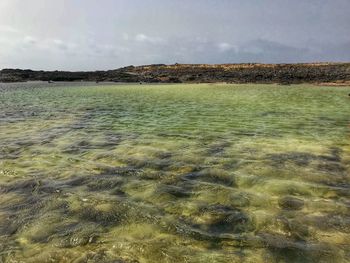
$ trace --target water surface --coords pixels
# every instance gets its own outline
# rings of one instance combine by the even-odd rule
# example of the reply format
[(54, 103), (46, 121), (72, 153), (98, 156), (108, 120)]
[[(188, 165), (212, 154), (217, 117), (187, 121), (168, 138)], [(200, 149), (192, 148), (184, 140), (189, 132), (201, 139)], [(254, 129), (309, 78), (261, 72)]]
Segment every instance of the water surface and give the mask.
[(225, 85), (221, 84), (181, 85), (123, 85), (111, 86), (51, 85), (40, 83), (0, 85), (0, 261), (9, 262), (278, 262), (350, 262), (350, 146), (349, 141), (350, 87), (319, 87), (308, 85), (279, 86), (275, 85)]

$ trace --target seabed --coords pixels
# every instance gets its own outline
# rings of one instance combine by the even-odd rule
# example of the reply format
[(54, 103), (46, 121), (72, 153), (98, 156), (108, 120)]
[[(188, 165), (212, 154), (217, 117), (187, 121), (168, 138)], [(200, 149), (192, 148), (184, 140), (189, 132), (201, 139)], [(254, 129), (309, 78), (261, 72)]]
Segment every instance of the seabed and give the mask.
[(287, 262), (350, 262), (350, 97), (350, 87), (320, 87), (309, 85), (253, 85), (215, 84), (71, 86), (28, 83), (20, 85), (0, 85), (0, 262), (121, 262), (130, 263), (177, 262)]

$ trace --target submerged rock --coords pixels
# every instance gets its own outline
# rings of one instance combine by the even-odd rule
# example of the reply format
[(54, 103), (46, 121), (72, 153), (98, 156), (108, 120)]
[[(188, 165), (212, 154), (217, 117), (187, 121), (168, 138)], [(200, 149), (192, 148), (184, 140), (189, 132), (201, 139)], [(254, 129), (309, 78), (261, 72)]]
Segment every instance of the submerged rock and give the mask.
[(229, 147), (231, 144), (228, 142), (224, 141), (224, 142), (215, 143), (209, 146), (208, 150), (207, 150), (209, 155), (219, 156), (223, 154), (224, 154), (225, 151), (227, 147)]
[(240, 210), (221, 205), (210, 205), (201, 208), (195, 214), (188, 218), (180, 218), (177, 220), (172, 219), (172, 221), (162, 220), (162, 224), (166, 227), (166, 230), (180, 235), (185, 236), (201, 241), (219, 242), (226, 241), (234, 241), (242, 239), (242, 235), (252, 231), (255, 229), (254, 221), (251, 217)]
[(339, 251), (329, 244), (308, 242), (304, 241), (297, 241), (290, 239), (283, 235), (275, 233), (261, 233), (257, 235), (263, 240), (263, 242), (273, 256), (274, 258), (274, 262), (285, 262), (289, 263), (300, 262), (325, 262), (339, 262)]
[(96, 178), (88, 183), (87, 184), (88, 189), (91, 191), (97, 191), (110, 190), (115, 188), (121, 185), (122, 183), (122, 178), (116, 176), (112, 177), (101, 176), (101, 178)]
[(56, 243), (58, 247), (65, 248), (70, 248), (79, 246), (83, 246), (88, 244), (95, 243), (101, 232), (101, 230), (97, 224), (93, 224), (89, 223), (91, 224), (77, 224), (72, 226), (65, 229), (61, 229), (61, 230), (57, 235), (58, 237)]
[(222, 169), (213, 168), (203, 169), (202, 171), (188, 174), (184, 177), (184, 179), (191, 180), (198, 180), (211, 183), (220, 184), (228, 186), (235, 186), (235, 180), (233, 176), (231, 175), (226, 171)]
[(282, 229), (286, 234), (286, 235), (294, 240), (302, 240), (306, 241), (306, 240), (310, 233), (308, 226), (300, 221), (296, 219), (289, 219), (283, 216), (279, 216), (277, 219), (277, 223), (281, 224), (282, 228)]
[(93, 222), (99, 224), (103, 226), (108, 226), (115, 225), (121, 222), (121, 221), (125, 216), (125, 211), (122, 206), (118, 205), (107, 204), (104, 204), (95, 206), (90, 205), (82, 207), (76, 211), (74, 211), (74, 215), (75, 215), (81, 220), (83, 220)]
[(211, 207), (204, 212), (207, 216), (211, 217), (211, 222), (208, 222), (208, 232), (229, 233), (241, 233), (250, 231), (254, 229), (254, 226), (251, 218), (246, 214), (239, 210), (233, 209), (223, 206), (215, 206)]
[(286, 196), (284, 197), (279, 199), (278, 203), (281, 208), (287, 210), (298, 210), (302, 209), (304, 205), (304, 201), (295, 197), (290, 196)]
[(277, 166), (281, 166), (285, 165), (286, 162), (291, 162), (299, 166), (306, 166), (313, 160), (317, 159), (317, 156), (314, 155), (310, 153), (300, 152), (289, 152), (285, 153), (268, 154), (266, 158), (271, 161), (273, 165)]
[(182, 198), (189, 197), (191, 194), (186, 187), (175, 186), (171, 185), (162, 185), (157, 188), (157, 193), (160, 194), (167, 194), (178, 198)]
[(230, 202), (232, 206), (237, 207), (247, 207), (249, 206), (251, 202), (250, 199), (250, 195), (246, 193), (240, 192), (236, 193), (235, 193), (230, 196)]

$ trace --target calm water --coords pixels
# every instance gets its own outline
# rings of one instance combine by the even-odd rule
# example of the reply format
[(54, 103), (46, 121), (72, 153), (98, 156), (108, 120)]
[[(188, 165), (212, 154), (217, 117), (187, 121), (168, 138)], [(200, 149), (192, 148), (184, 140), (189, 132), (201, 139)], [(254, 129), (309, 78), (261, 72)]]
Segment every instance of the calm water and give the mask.
[(350, 262), (350, 96), (350, 87), (333, 87), (258, 85), (140, 85), (52, 87), (47, 84), (0, 85), (0, 262), (125, 262), (129, 263), (166, 262)]

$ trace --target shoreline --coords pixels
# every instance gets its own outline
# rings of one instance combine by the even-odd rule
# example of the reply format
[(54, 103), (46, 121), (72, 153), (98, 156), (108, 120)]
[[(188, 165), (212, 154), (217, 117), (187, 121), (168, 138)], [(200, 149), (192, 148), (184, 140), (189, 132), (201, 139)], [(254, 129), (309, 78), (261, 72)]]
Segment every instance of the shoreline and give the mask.
[(350, 87), (350, 81), (342, 82), (320, 82), (322, 83), (312, 82), (290, 83), (287, 84), (275, 82), (267, 83), (245, 82), (240, 83), (230, 82), (189, 82), (181, 83), (163, 82), (159, 83), (145, 82), (142, 83), (138, 82), (121, 82), (103, 81), (99, 82), (89, 81), (56, 81), (50, 83), (46, 81), (21, 81), (19, 82), (0, 82), (0, 85), (14, 85), (37, 84), (47, 84), (47, 86), (61, 86), (66, 84), (68, 85), (72, 84), (75, 86), (79, 84), (87, 84), (93, 86), (101, 86), (106, 85), (110, 86), (117, 85), (115, 86), (122, 85), (128, 85), (133, 86), (142, 85), (146, 86), (150, 85), (154, 86), (163, 85), (199, 85), (203, 84), (212, 85), (275, 85), (282, 86), (307, 85), (311, 85), (317, 87)]
[(112, 70), (100, 71), (82, 71), (78, 72), (62, 71), (40, 71), (16, 69), (6, 69), (0, 70), (0, 83), (7, 83), (31, 81), (39, 81), (56, 82), (60, 81), (75, 82), (85, 81), (92, 82), (135, 83), (215, 83), (219, 82), (234, 83), (240, 83), (269, 84), (273, 83), (284, 84), (317, 83), (333, 83), (330, 85), (348, 85), (343, 83), (350, 83), (350, 63), (307, 63), (303, 64), (219, 64), (215, 65), (201, 64), (180, 64), (166, 65), (162, 64), (139, 66), (130, 66)]

